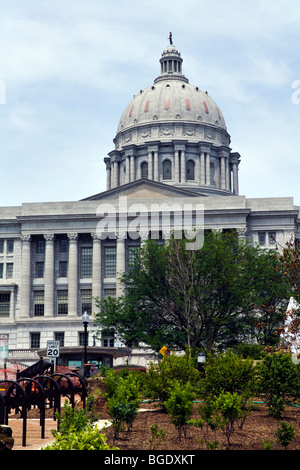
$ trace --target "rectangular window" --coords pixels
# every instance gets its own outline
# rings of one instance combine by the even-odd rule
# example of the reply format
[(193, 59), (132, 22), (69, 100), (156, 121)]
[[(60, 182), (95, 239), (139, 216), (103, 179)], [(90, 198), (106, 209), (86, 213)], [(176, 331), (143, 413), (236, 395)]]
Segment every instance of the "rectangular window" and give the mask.
[(104, 330), (101, 332), (102, 346), (105, 347), (114, 347), (114, 331), (112, 330)]
[(13, 263), (7, 263), (6, 268), (6, 278), (9, 279), (13, 278)]
[(259, 232), (258, 235), (258, 240), (260, 245), (265, 245), (266, 240), (266, 236), (265, 232)]
[(93, 251), (92, 247), (83, 247), (81, 250), (81, 278), (91, 278), (92, 276), (92, 251)]
[(44, 314), (44, 291), (35, 291), (34, 294), (34, 316), (43, 316)]
[(4, 240), (0, 240), (0, 254), (4, 253)]
[(54, 336), (55, 341), (59, 341), (60, 345), (60, 347), (64, 347), (64, 332), (56, 332), (55, 331)]
[(29, 346), (33, 349), (37, 349), (40, 348), (40, 333), (32, 333), (30, 334), (31, 346)]
[(68, 265), (67, 261), (60, 261), (59, 264), (59, 277), (67, 277), (68, 271)]
[(269, 245), (275, 245), (276, 243), (276, 232), (269, 232)]
[(60, 315), (67, 315), (68, 313), (68, 291), (66, 290), (61, 290), (57, 291), (57, 314)]
[(4, 272), (3, 267), (4, 267), (3, 263), (0, 263), (0, 279), (3, 279), (3, 274)]
[(92, 313), (92, 290), (90, 289), (84, 289), (82, 290), (81, 291), (81, 311), (83, 315), (85, 311), (86, 311), (88, 315), (91, 315)]
[(8, 240), (7, 243), (7, 253), (11, 254), (12, 252), (13, 254), (14, 248), (14, 241), (12, 240)]
[(10, 293), (0, 293), (0, 317), (9, 317), (10, 311)]
[(68, 239), (66, 238), (61, 238), (59, 242), (59, 252), (62, 253), (67, 253), (68, 251)]
[(36, 271), (35, 269), (36, 278), (43, 278), (44, 276), (44, 262), (36, 262)]
[(116, 277), (116, 247), (105, 247), (105, 257), (104, 276), (105, 278), (109, 278)]
[(104, 289), (104, 296), (105, 298), (110, 297), (115, 298), (116, 296), (116, 288), (108, 288)]
[[(85, 346), (85, 332), (83, 331), (84, 332), (79, 332), (79, 346)], [(88, 338), (89, 334), (87, 331), (87, 346), (88, 344)]]
[(139, 255), (140, 247), (138, 246), (129, 246), (126, 251), (127, 257), (127, 270), (129, 270), (134, 266), (136, 259)]
[(45, 240), (43, 239), (40, 239), (36, 240), (36, 253), (39, 254), (43, 254), (45, 251)]

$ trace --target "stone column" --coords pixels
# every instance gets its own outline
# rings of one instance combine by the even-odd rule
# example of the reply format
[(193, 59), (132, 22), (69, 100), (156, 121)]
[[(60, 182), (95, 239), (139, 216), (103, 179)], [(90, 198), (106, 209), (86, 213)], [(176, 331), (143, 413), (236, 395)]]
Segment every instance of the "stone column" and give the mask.
[(229, 160), (227, 156), (225, 159), (225, 187), (228, 191), (230, 189), (229, 184), (229, 176), (230, 172), (229, 165)]
[(127, 156), (126, 159), (126, 183), (129, 183), (131, 180), (130, 176), (131, 178), (130, 172), (131, 174), (130, 163), (130, 156)]
[(119, 232), (117, 235), (117, 239), (116, 260), (116, 297), (122, 296), (124, 293), (124, 286), (120, 279), (125, 272), (126, 267), (125, 254), (125, 246), (126, 232)]
[(148, 153), (148, 179), (153, 180), (153, 162), (152, 153), (150, 150)]
[(68, 311), (70, 316), (78, 316), (78, 233), (68, 233), (69, 245), (68, 275)]
[(234, 194), (238, 194), (239, 193), (238, 182), (238, 166), (236, 162), (234, 162), (232, 166), (233, 178), (233, 192)]
[(130, 164), (130, 180), (131, 182), (135, 181), (135, 159), (134, 155), (131, 155)]
[(92, 233), (93, 243), (93, 253), (92, 276), (92, 311), (95, 312), (97, 308), (95, 299), (101, 300), (101, 234)]
[(119, 165), (117, 161), (114, 161), (113, 164), (113, 170), (114, 184), (114, 188), (118, 187), (119, 181)]
[(200, 156), (200, 185), (203, 186), (205, 185), (205, 154), (202, 150)]
[(226, 188), (225, 177), (225, 158), (223, 155), (221, 158), (221, 189), (225, 189)]
[(20, 317), (25, 318), (29, 318), (30, 314), (30, 307), (31, 285), (31, 235), (21, 235), (22, 247), (22, 254), (21, 277), (21, 298), (20, 313)]
[(210, 155), (208, 152), (206, 155), (206, 185), (210, 185)]
[(183, 150), (181, 150), (181, 183), (186, 183), (186, 168), (185, 151)]
[(158, 162), (158, 151), (155, 151), (154, 154), (154, 179), (155, 181), (159, 181), (159, 177)]
[(179, 183), (179, 151), (177, 150), (175, 150), (175, 157), (174, 174), (174, 181), (175, 183)]
[(109, 158), (105, 158), (104, 160), (106, 164), (106, 190), (110, 190), (111, 188), (111, 162)]
[(55, 237), (53, 233), (44, 234), (45, 242), (45, 255), (44, 278), (44, 317), (53, 317), (54, 313), (54, 241)]

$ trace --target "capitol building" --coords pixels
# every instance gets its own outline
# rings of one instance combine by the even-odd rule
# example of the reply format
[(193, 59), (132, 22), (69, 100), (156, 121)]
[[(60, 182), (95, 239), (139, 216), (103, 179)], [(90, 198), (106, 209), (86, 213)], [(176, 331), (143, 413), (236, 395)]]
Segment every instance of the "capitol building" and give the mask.
[[(294, 205), (293, 197), (277, 198), (248, 198), (240, 194), (239, 167), (242, 163), (242, 156), (231, 148), (231, 140), (222, 111), (211, 97), (197, 85), (190, 84), (183, 72), (183, 59), (170, 38), (170, 43), (162, 53), (159, 62), (158, 75), (150, 86), (137, 92), (121, 114), (113, 141), (114, 146), (101, 164), (102, 171), (106, 173), (106, 188), (82, 200), (39, 203), (26, 203), (16, 207), (0, 207), (0, 334), (8, 338), (8, 364), (15, 363), (29, 365), (46, 354), (47, 340), (60, 341), (59, 364), (80, 367), (83, 360), (84, 332), (82, 316), (85, 311), (90, 317), (88, 328), (88, 360), (97, 364), (112, 365), (125, 364), (144, 365), (154, 357), (151, 349), (130, 350), (109, 332), (103, 332), (100, 339), (95, 337), (92, 313), (97, 311), (95, 299), (121, 295), (124, 289), (118, 277), (126, 271), (142, 239), (165, 236), (164, 215), (163, 210), (158, 209), (155, 225), (146, 223), (154, 206), (161, 208), (161, 201), (170, 206), (176, 201), (191, 208), (192, 221), (197, 222), (195, 206), (202, 206), (202, 221), (205, 229), (225, 231), (235, 230), (240, 237), (247, 237), (250, 242), (268, 248), (275, 248), (275, 240), (282, 246), (292, 238), (300, 240), (299, 207)], [(145, 208), (139, 223), (133, 231), (128, 229), (130, 222), (141, 217), (141, 208)], [(170, 219), (169, 234), (178, 224), (173, 215)], [(125, 202), (127, 212), (126, 225), (122, 216)], [(137, 212), (128, 213), (128, 207)]]

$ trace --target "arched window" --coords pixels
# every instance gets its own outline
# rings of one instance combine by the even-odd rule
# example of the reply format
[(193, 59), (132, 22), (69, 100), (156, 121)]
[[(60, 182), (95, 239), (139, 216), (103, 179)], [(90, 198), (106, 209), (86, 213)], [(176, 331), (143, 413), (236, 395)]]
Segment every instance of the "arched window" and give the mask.
[(148, 178), (148, 164), (147, 162), (143, 162), (141, 165), (141, 178)]
[(189, 180), (194, 180), (195, 178), (195, 164), (193, 160), (188, 160), (186, 164), (186, 179)]
[(163, 180), (171, 180), (172, 178), (172, 164), (170, 160), (165, 160), (163, 163)]

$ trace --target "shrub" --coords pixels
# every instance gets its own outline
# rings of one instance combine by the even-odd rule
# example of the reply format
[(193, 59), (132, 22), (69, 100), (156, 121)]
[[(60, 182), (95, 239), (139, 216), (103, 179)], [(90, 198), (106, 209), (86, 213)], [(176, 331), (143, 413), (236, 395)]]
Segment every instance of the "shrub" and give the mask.
[(184, 435), (186, 438), (186, 430), (187, 422), (193, 410), (193, 406), (194, 394), (189, 383), (183, 385), (176, 381), (175, 380), (169, 399), (165, 403), (165, 407), (170, 417), (173, 424), (174, 424), (178, 431), (179, 440), (181, 440), (181, 431), (183, 430)]
[(284, 402), (289, 398), (299, 396), (299, 386), (300, 382), (296, 366), (292, 361), (290, 354), (282, 353), (274, 353), (266, 356), (263, 360), (259, 367), (260, 392), (266, 396), (270, 414), (274, 416), (276, 419), (280, 419), (284, 411)]
[(241, 408), (242, 406), (242, 397), (237, 394), (238, 393), (222, 392), (216, 399), (215, 404), (216, 408), (219, 412), (221, 417), (220, 426), (227, 437), (228, 445), (231, 445), (230, 439), (235, 430), (235, 422), (242, 417), (243, 412)]
[(253, 360), (249, 358), (243, 359), (239, 356), (230, 350), (229, 350), (224, 353), (217, 356), (210, 355), (205, 366), (206, 375), (204, 395), (218, 396), (222, 391), (244, 395), (246, 399), (256, 392), (256, 371)]
[(151, 398), (160, 400), (160, 405), (164, 410), (164, 404), (169, 398), (175, 381), (176, 381), (183, 385), (190, 383), (192, 387), (196, 387), (200, 379), (200, 374), (196, 368), (196, 363), (194, 358), (191, 358), (187, 353), (183, 356), (179, 356), (173, 355), (167, 356), (157, 364), (151, 363), (149, 370), (145, 378), (145, 386), (144, 390), (146, 395)]
[(55, 437), (56, 437), (55, 442), (41, 449), (43, 450), (119, 450), (114, 447), (110, 448), (106, 441), (106, 435), (100, 432), (97, 427), (88, 427), (77, 432), (73, 431), (68, 434), (61, 434), (57, 433)]
[(112, 419), (112, 423), (115, 432), (114, 441), (119, 437), (119, 434), (126, 424), (128, 432), (129, 431), (137, 415), (140, 401), (139, 395), (140, 393), (140, 384), (135, 375), (129, 374), (124, 376), (116, 374), (109, 374), (108, 378), (107, 407), (108, 412)]
[(288, 423), (284, 421), (281, 421), (275, 435), (277, 437), (277, 441), (279, 445), (285, 448), (289, 445), (291, 441), (295, 436), (295, 431), (293, 425)]
[(163, 440), (165, 440), (165, 432), (164, 430), (159, 428), (157, 424), (155, 424), (150, 427), (151, 435), (151, 436), (148, 441), (149, 443), (149, 449), (152, 450), (156, 447), (160, 445)]

